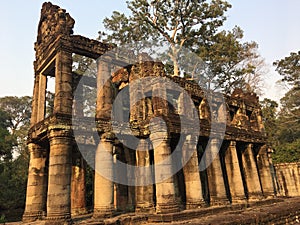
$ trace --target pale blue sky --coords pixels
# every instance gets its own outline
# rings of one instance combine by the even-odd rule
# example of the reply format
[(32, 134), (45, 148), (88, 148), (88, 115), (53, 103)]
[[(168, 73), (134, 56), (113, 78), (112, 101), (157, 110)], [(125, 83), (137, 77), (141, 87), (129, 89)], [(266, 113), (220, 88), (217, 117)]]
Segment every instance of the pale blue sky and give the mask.
[[(22, 96), (23, 95), (31, 95), (33, 87), (33, 68), (34, 54), (33, 45), (36, 39), (37, 26), (39, 19), (41, 6), (44, 1), (38, 0), (33, 1), (16, 0), (12, 1), (2, 1), (0, 8), (0, 58), (1, 62), (0, 73), (0, 97), (10, 95)], [(228, 18), (225, 28), (230, 29), (238, 25), (245, 31), (245, 40), (255, 40), (259, 45), (259, 51), (269, 64), (276, 60), (288, 55), (292, 51), (296, 51), (300, 50), (300, 0), (287, 0), (283, 1), (275, 0), (228, 0), (233, 6), (227, 14)], [(96, 38), (99, 30), (103, 29), (102, 22), (103, 18), (111, 15), (113, 10), (126, 11), (126, 1), (103, 0), (77, 1), (62, 1), (56, 0), (52, 2), (66, 9), (76, 21), (75, 28), (75, 33), (79, 34), (92, 38)], [(266, 95), (275, 99), (280, 97), (279, 90), (274, 90), (274, 82), (280, 78), (271, 70), (267, 77), (268, 84), (266, 84), (267, 91)]]

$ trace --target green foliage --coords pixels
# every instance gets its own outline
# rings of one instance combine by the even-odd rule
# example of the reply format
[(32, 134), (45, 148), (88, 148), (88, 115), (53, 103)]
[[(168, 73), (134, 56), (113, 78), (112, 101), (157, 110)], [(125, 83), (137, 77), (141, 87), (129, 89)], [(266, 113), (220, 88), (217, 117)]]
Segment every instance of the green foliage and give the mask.
[(54, 101), (55, 93), (53, 93), (50, 91), (46, 91), (46, 113), (45, 117), (47, 117), (53, 114), (54, 106)]
[(265, 128), (269, 143), (275, 148), (276, 144), (278, 143), (276, 135), (278, 131), (276, 128), (277, 128), (277, 112), (278, 104), (277, 102), (267, 98), (264, 99), (264, 100), (260, 102), (261, 106), (262, 113), (264, 126)]
[(8, 97), (0, 98), (0, 177), (0, 211), (5, 213), (7, 221), (13, 221), (20, 220), (25, 203), (26, 186), (29, 156), (27, 150), (26, 140), (30, 124), (31, 104), (31, 98), (26, 96), (22, 97)]
[(3, 213), (0, 218), (0, 223), (4, 223), (4, 225), (6, 221), (5, 216)]
[(231, 31), (222, 31), (210, 37), (210, 41), (198, 46), (196, 52), (206, 63), (211, 72), (207, 78), (208, 89), (220, 89), (228, 94), (236, 88), (246, 89), (250, 86), (250, 91), (257, 91), (260, 80), (256, 80), (256, 82), (252, 82), (253, 79), (262, 76), (262, 74), (258, 74), (257, 69), (258, 66), (263, 66), (263, 64), (259, 65), (259, 62), (263, 61), (257, 52), (258, 46), (255, 42), (248, 42), (242, 43), (243, 33), (240, 27), (236, 27)]
[(74, 54), (73, 59), (73, 71), (79, 75), (83, 75), (96, 78), (96, 74), (97, 70), (95, 60), (91, 58), (83, 56), (76, 54)]
[(16, 159), (9, 162), (4, 162), (0, 163), (0, 177), (1, 181), (0, 186), (0, 210), (4, 210), (20, 208), (24, 208), (25, 203), (26, 185), (27, 180), (28, 162), (27, 158), (21, 155)]
[(13, 96), (10, 96), (6, 97), (0, 98), (0, 109), (2, 110), (9, 115), (9, 125), (8, 129), (10, 133), (15, 140), (16, 141), (15, 146), (13, 150), (20, 154), (25, 151), (26, 152), (27, 145), (26, 144), (27, 136), (30, 124), (31, 110), (31, 97), (27, 96), (19, 97)]
[(287, 83), (291, 87), (290, 89), (281, 100), (281, 106), (276, 123), (277, 124), (276, 129), (277, 131), (275, 136), (277, 140), (277, 145), (275, 149), (276, 151), (274, 157), (276, 162), (300, 162), (300, 78), (299, 74), (300, 70), (300, 65), (299, 61), (300, 57), (299, 52), (297, 53), (291, 53), (290, 56), (284, 58), (275, 62), (274, 63), (279, 74), (283, 76), (282, 81)]
[(96, 82), (97, 70), (97, 64), (94, 59), (79, 55), (75, 54), (73, 57), (73, 70), (80, 78), (81, 79), (77, 81), (80, 82), (81, 88), (77, 86), (75, 91), (74, 93), (75, 103), (77, 98), (81, 98), (83, 101), (84, 109), (83, 107), (84, 115), (87, 116), (93, 117), (95, 115), (96, 105), (96, 97), (97, 93), (96, 86), (97, 80)]
[[(242, 43), (243, 31), (237, 26), (231, 31), (226, 32), (221, 30), (226, 18), (225, 14), (231, 6), (227, 1), (217, 0), (210, 1), (206, 0), (164, 0), (162, 1), (132, 0), (127, 2), (128, 8), (131, 13), (127, 16), (122, 13), (114, 11), (110, 18), (105, 18), (103, 22), (108, 33), (105, 37), (101, 32), (101, 37), (103, 41), (112, 42), (118, 45), (130, 44), (136, 47), (137, 53), (149, 48), (152, 44), (155, 46), (164, 46), (167, 42), (170, 47), (165, 57), (172, 66), (167, 66), (167, 71), (172, 75), (178, 76), (183, 72), (185, 77), (191, 77), (201, 82), (201, 85), (209, 89), (220, 89), (227, 93), (231, 92), (235, 87), (244, 88), (251, 86), (253, 90), (257, 90), (258, 83), (262, 81), (256, 77), (262, 76), (255, 67), (261, 67), (263, 61), (257, 53), (257, 44), (253, 42)], [(208, 65), (201, 71), (196, 71), (197, 75), (192, 71), (181, 71), (180, 64), (183, 47), (196, 54)], [(255, 76), (255, 82), (252, 81)], [(138, 42), (142, 40), (142, 44)], [(192, 65), (196, 67), (200, 65)]]
[(274, 162), (299, 162), (300, 156), (300, 139), (298, 139), (292, 142), (284, 142), (276, 147), (276, 151), (273, 157)]
[(296, 86), (300, 87), (300, 52), (295, 53), (293, 52), (289, 54), (291, 55), (282, 59), (277, 61), (273, 63), (276, 67), (276, 71), (281, 75), (283, 76), (282, 80), (283, 82), (287, 82), (289, 85)]
[(216, 0), (208, 2), (204, 0), (187, 0), (183, 1), (173, 0), (154, 1), (140, 0), (127, 1), (127, 5), (132, 15), (128, 16), (118, 12), (113, 12), (113, 17), (104, 19), (104, 27), (110, 32), (107, 37), (107, 41), (112, 41), (118, 44), (133, 44), (139, 41), (143, 41), (143, 46), (137, 46), (138, 51), (143, 47), (147, 48), (154, 42), (156, 46), (163, 45), (166, 41), (170, 46), (171, 50), (168, 54), (172, 61), (174, 68), (173, 73), (176, 77), (180, 74), (178, 60), (180, 52), (183, 47), (197, 48), (198, 44), (203, 42), (204, 37), (208, 37), (215, 33), (225, 20), (225, 12), (232, 6), (225, 1), (220, 0)]
[(0, 160), (8, 161), (12, 159), (12, 151), (13, 145), (14, 147), (16, 143), (15, 139), (10, 133), (8, 129), (9, 129), (11, 122), (11, 120), (8, 114), (2, 110), (0, 108)]
[(11, 129), (12, 134), (13, 134), (19, 130), (24, 124), (28, 124), (30, 120), (31, 110), (31, 97), (27, 96), (19, 97), (13, 96), (10, 96), (6, 97), (0, 98), (0, 108), (4, 111), (10, 115), (11, 123), (10, 127)]
[(296, 87), (295, 87), (288, 91), (285, 95), (281, 100), (281, 106), (282, 104), (281, 111), (279, 112), (278, 123), (279, 128), (280, 126), (280, 131), (281, 131), (278, 136), (278, 141), (281, 143), (290, 143), (300, 139), (300, 88)]

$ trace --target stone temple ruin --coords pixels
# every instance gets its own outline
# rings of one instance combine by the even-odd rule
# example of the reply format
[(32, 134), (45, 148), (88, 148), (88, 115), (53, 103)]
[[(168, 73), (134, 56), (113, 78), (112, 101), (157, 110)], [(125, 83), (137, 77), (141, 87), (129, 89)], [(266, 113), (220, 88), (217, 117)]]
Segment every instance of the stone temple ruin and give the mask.
[[(217, 133), (210, 138), (212, 131), (212, 123), (211, 112), (206, 95), (195, 82), (179, 77), (170, 77), (165, 74), (163, 64), (145, 60), (129, 65), (113, 54), (107, 54), (114, 46), (102, 43), (73, 33), (74, 20), (66, 11), (49, 3), (44, 3), (42, 8), (37, 40), (35, 44), (36, 58), (34, 63), (35, 75), (32, 109), (31, 126), (29, 133), (28, 146), (30, 153), (30, 160), (25, 211), (23, 217), (24, 222), (39, 220), (54, 222), (68, 221), (76, 215), (92, 213), (92, 218), (99, 219), (129, 212), (153, 214), (163, 214), (208, 206), (241, 203), (273, 197), (276, 193), (274, 174), (270, 153), (264, 132), (258, 98), (255, 94), (237, 90), (230, 96), (224, 96), (226, 117), (223, 121), (226, 125), (225, 135), (222, 141)], [(171, 95), (179, 105), (177, 109), (172, 108), (165, 99), (154, 97), (145, 97), (128, 110), (131, 129), (122, 131), (122, 138), (133, 134), (138, 141), (135, 149), (127, 148), (113, 131), (110, 115), (115, 96), (127, 85), (143, 77), (159, 77), (170, 80), (185, 90), (192, 100), (192, 104), (181, 100), (181, 93), (173, 93), (160, 82), (154, 82), (139, 88), (148, 93), (158, 93), (162, 96)], [(167, 179), (160, 180), (160, 176), (171, 173), (173, 162), (162, 164), (154, 170), (146, 170), (147, 174), (123, 170), (121, 175), (114, 165), (116, 159), (128, 165), (147, 167), (167, 158), (174, 152), (182, 126), (178, 121), (181, 114), (193, 107), (197, 108), (196, 113), (187, 120), (188, 126), (192, 127), (196, 120), (200, 123), (200, 135), (194, 140), (185, 136), (179, 154), (182, 159), (187, 152), (191, 154), (183, 168)], [(75, 89), (80, 90), (81, 85), (89, 85), (89, 80), (71, 70), (73, 53), (95, 59), (105, 55), (97, 64), (97, 83), (96, 118), (84, 118), (82, 97), (73, 94)], [(94, 153), (95, 164), (93, 209), (88, 211), (85, 198), (86, 187), (85, 183), (86, 161), (79, 149), (84, 147), (88, 149), (90, 155)], [(46, 117), (46, 99), (47, 79), (55, 78), (55, 92), (53, 112)], [(221, 146), (220, 152), (204, 171), (199, 172), (199, 165), (205, 148), (209, 148), (211, 154), (217, 150)], [(163, 132), (155, 125), (149, 130), (149, 121), (155, 117), (163, 117), (169, 127)], [(121, 176), (123, 180), (129, 181), (130, 185), (114, 182), (113, 176)], [(97, 137), (83, 126), (93, 122)], [(82, 122), (82, 126), (74, 126), (73, 113)], [(130, 101), (140, 94), (138, 87), (134, 95), (130, 94)], [(96, 172), (103, 169), (111, 179)], [(80, 140), (74, 137), (75, 132), (82, 134)], [(103, 151), (107, 151), (113, 157), (104, 157)], [(112, 66), (120, 69), (112, 74)], [(216, 97), (217, 112), (221, 110)], [(141, 181), (145, 181), (146, 185), (135, 185)], [(115, 127), (122, 128), (121, 123)]]

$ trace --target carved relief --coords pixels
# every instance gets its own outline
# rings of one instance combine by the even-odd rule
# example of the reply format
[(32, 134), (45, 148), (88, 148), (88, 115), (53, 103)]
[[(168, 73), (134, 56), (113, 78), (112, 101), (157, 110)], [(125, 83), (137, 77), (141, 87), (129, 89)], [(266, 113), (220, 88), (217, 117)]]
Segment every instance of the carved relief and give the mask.
[(56, 40), (60, 37), (64, 37), (64, 39), (69, 39), (70, 35), (73, 33), (73, 29), (75, 21), (66, 11), (67, 10), (62, 9), (57, 6), (53, 5), (49, 2), (48, 3), (44, 3), (41, 12), (40, 23), (39, 21), (37, 40), (35, 44), (36, 57), (35, 68), (39, 67), (42, 61), (48, 58), (50, 53), (54, 46)]
[(66, 10), (62, 9), (57, 6), (53, 5), (49, 2), (48, 3), (44, 3), (41, 12), (41, 16), (40, 21), (38, 27), (38, 32), (37, 41), (36, 45), (38, 46), (42, 44), (46, 44), (54, 38), (55, 38), (61, 35), (69, 35), (73, 34), (73, 29), (75, 21), (74, 20), (67, 12), (66, 14)]

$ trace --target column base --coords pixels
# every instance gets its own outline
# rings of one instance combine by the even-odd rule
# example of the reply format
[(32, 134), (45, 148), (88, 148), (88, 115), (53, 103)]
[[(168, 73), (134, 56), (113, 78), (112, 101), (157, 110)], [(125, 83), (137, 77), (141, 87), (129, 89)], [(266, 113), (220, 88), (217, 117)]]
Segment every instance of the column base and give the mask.
[(219, 206), (226, 205), (230, 205), (230, 201), (226, 198), (211, 198), (210, 201), (210, 206)]
[(72, 224), (72, 221), (71, 216), (72, 215), (68, 214), (63, 215), (59, 214), (56, 215), (54, 214), (50, 215), (47, 215), (46, 220), (44, 224), (47, 225), (68, 225)]
[(140, 213), (154, 213), (155, 211), (154, 205), (152, 204), (147, 203), (143, 204), (137, 204), (136, 209), (135, 207), (135, 212)]
[(61, 214), (63, 213), (47, 213), (47, 215), (46, 220), (49, 221), (58, 221), (56, 220), (62, 221), (66, 221), (71, 219), (71, 214), (69, 213)]
[(157, 204), (156, 207), (156, 213), (159, 214), (164, 214), (178, 212), (180, 211), (179, 205), (176, 203), (160, 203), (162, 204)]
[(39, 212), (26, 212), (23, 214), (22, 221), (27, 223), (28, 222), (34, 222), (34, 221), (43, 219), (45, 216), (45, 212), (41, 211)]
[(85, 208), (74, 208), (76, 209), (72, 209), (71, 214), (72, 216), (76, 216), (83, 215), (88, 213), (88, 210)]
[(247, 204), (247, 198), (245, 197), (232, 197), (231, 202), (233, 204)]
[(93, 218), (95, 219), (110, 218), (116, 215), (117, 214), (114, 208), (105, 208), (101, 209), (94, 209)]
[(273, 192), (264, 192), (263, 196), (268, 199), (273, 198), (275, 197), (275, 193)]
[(252, 202), (259, 201), (265, 198), (264, 197), (261, 193), (257, 193), (259, 194), (252, 194), (248, 196), (248, 202)]
[(186, 207), (187, 211), (189, 209), (197, 209), (202, 208), (207, 205), (206, 204), (204, 201), (203, 199), (203, 201), (192, 202), (188, 202), (186, 203)]
[(66, 220), (48, 220), (48, 219), (42, 224), (45, 225), (72, 225), (73, 223), (74, 222), (70, 219)]

